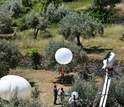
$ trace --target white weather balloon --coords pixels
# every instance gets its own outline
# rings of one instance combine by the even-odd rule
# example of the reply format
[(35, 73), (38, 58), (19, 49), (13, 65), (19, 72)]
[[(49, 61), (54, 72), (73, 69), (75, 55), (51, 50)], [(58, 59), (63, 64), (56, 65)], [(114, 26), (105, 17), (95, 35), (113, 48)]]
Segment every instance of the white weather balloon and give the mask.
[(9, 101), (13, 98), (16, 97), (19, 99), (27, 99), (31, 98), (31, 86), (27, 80), (19, 76), (13, 75), (9, 75), (2, 77), (0, 80), (0, 96), (1, 98)]
[(73, 55), (71, 51), (72, 50), (70, 50), (67, 48), (61, 48), (57, 50), (55, 54), (55, 58), (58, 63), (61, 64), (66, 64), (70, 63), (73, 57)]

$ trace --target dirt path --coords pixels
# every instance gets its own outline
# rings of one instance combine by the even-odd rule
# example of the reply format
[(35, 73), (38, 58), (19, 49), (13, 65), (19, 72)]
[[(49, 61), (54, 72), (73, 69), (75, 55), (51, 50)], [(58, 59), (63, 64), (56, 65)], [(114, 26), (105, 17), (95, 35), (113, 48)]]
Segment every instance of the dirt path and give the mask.
[[(9, 74), (13, 74), (21, 76), (29, 80), (34, 82), (38, 85), (40, 93), (39, 99), (40, 98), (42, 102), (48, 105), (48, 107), (56, 107), (54, 106), (53, 105), (53, 101), (52, 90), (54, 83), (55, 82), (56, 82), (58, 77), (59, 77), (59, 74), (56, 73), (52, 71), (46, 71), (40, 70), (34, 71), (36, 70), (29, 70), (31, 71), (27, 70), (16, 70), (18, 71), (13, 71)], [(61, 88), (62, 86), (64, 89), (66, 93), (68, 91), (70, 87), (69, 86), (65, 86), (60, 84), (55, 83), (57, 84), (57, 86)], [(58, 102), (59, 104), (59, 101)]]

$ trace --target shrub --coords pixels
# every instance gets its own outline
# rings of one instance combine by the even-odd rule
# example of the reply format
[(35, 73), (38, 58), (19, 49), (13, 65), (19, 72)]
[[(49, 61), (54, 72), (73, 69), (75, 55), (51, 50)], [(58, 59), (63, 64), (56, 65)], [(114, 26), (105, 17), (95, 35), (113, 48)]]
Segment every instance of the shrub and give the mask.
[[(96, 82), (94, 78), (93, 79), (93, 75), (91, 79), (87, 80), (87, 81), (82, 78), (78, 75), (77, 76), (76, 74), (74, 83), (70, 91), (71, 92), (75, 91), (79, 92), (79, 97), (80, 97), (78, 101), (77, 102), (77, 107), (92, 107), (95, 99), (97, 97), (98, 100), (95, 102), (97, 106), (94, 107), (97, 107), (98, 106), (100, 99), (101, 95), (96, 96), (99, 92), (100, 90), (98, 88), (99, 84), (96, 84)], [(121, 78), (120, 76), (119, 79), (117, 75), (113, 77), (111, 82), (109, 91), (108, 96), (107, 102), (106, 105), (108, 107), (123, 107), (124, 105), (124, 78), (123, 74), (121, 74)], [(67, 107), (76, 107), (72, 105), (68, 105), (67, 103)], [(101, 91), (103, 87), (100, 86)]]
[(80, 107), (91, 107), (92, 106), (96, 95), (98, 90), (98, 88), (94, 79), (94, 78), (90, 80), (87, 81), (83, 79), (78, 76), (75, 76), (75, 80), (73, 85), (70, 91), (72, 92), (75, 91), (79, 93), (79, 102), (77, 102), (77, 106)]
[(16, 20), (18, 21), (14, 23), (19, 27), (17, 28), (21, 31), (27, 30), (29, 27), (29, 26), (26, 22), (25, 17), (21, 18), (20, 20)]
[(0, 41), (0, 76), (2, 76), (6, 74), (7, 72), (8, 70), (9, 72), (9, 68), (14, 68), (18, 65), (20, 58), (20, 53), (17, 48), (14, 42), (10, 41), (9, 41), (4, 40)]
[(31, 58), (33, 63), (33, 68), (37, 70), (38, 69), (38, 65), (40, 65), (40, 59), (41, 57), (38, 49), (33, 49), (33, 50), (28, 53), (28, 54)]
[(7, 33), (13, 33), (12, 22), (12, 20), (9, 12), (8, 11), (1, 8), (0, 9), (0, 33), (6, 34)]
[[(47, 61), (48, 66), (55, 66), (56, 70), (59, 71), (60, 71), (60, 70), (62, 67), (65, 68), (65, 72), (71, 72), (74, 67), (77, 66), (78, 63), (82, 63), (86, 62), (87, 61), (87, 57), (85, 52), (82, 50), (83, 51), (79, 51), (78, 47), (74, 44), (69, 42), (63, 41), (54, 41), (53, 40), (49, 41), (49, 42), (45, 49), (45, 53)], [(55, 60), (55, 55), (56, 51), (60, 48), (64, 48), (62, 47), (68, 48), (72, 51), (73, 55), (73, 59), (71, 63), (67, 65), (61, 65), (57, 64), (57, 62)], [(84, 60), (85, 58), (85, 61)]]
[(115, 68), (115, 71), (116, 73), (113, 72), (113, 74), (114, 74), (111, 82), (109, 91), (108, 96), (107, 102), (106, 106), (109, 107), (123, 107), (124, 105), (124, 101), (123, 103), (124, 99), (124, 79), (123, 72), (123, 68), (122, 68), (118, 66)]
[(90, 8), (84, 11), (87, 12), (93, 17), (100, 21), (102, 23), (111, 23), (112, 19), (115, 17), (116, 13), (116, 11), (112, 9), (108, 9), (104, 8), (106, 9), (102, 8)]
[(110, 87), (108, 98), (107, 102), (108, 100), (107, 105), (110, 107), (119, 107), (116, 105), (119, 105), (123, 107), (124, 105), (124, 101), (123, 103), (124, 99), (124, 77), (122, 73), (122, 77), (118, 78), (115, 76), (112, 80)]
[(41, 103), (40, 102), (38, 99), (33, 99), (29, 101), (20, 100), (14, 99), (10, 102), (8, 104), (5, 100), (4, 102), (1, 98), (0, 103), (0, 107), (47, 107), (45, 104)]
[[(6, 63), (6, 62), (1, 61), (0, 64), (0, 77), (1, 77), (7, 74), (9, 70), (9, 67)], [(2, 59), (1, 56), (0, 59)], [(1, 53), (0, 55), (2, 56)]]
[(80, 64), (75, 67), (74, 67), (73, 71), (78, 71), (80, 74), (80, 76), (87, 80), (90, 76), (90, 75), (94, 74), (92, 75), (103, 77), (104, 73), (105, 72), (100, 72), (103, 65), (102, 64), (102, 60), (95, 59), (89, 58), (87, 62), (85, 62), (87, 63), (83, 65), (81, 64)]
[(116, 83), (115, 90), (115, 97), (117, 100), (119, 104), (124, 106), (124, 76), (120, 81), (116, 81), (119, 83)]

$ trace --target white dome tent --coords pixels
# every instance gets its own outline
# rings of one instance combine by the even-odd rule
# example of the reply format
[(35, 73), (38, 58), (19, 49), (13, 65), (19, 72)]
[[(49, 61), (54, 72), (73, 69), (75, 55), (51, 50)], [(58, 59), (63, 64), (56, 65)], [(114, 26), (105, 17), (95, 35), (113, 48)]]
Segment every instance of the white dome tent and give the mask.
[(0, 98), (4, 99), (5, 100), (10, 101), (15, 97), (17, 97), (19, 99), (25, 99), (23, 100), (31, 98), (31, 89), (32, 91), (30, 83), (25, 79), (19, 76), (13, 75), (8, 75), (3, 77), (0, 79)]

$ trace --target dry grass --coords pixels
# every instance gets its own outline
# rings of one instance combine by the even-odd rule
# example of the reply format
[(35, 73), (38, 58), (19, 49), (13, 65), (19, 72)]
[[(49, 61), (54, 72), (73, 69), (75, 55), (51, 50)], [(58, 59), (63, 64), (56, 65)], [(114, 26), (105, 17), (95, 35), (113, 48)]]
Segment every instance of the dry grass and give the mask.
[(37, 40), (33, 39), (33, 30), (27, 30), (22, 32), (18, 32), (17, 35), (17, 37), (16, 42), (19, 48), (23, 54), (25, 54), (31, 50), (31, 49), (36, 48), (40, 49), (41, 53), (44, 54), (44, 49), (47, 44), (51, 39), (58, 40), (62, 39), (62, 36), (59, 36), (58, 30), (59, 29), (55, 26), (52, 27), (47, 29), (47, 31), (48, 31), (54, 36), (52, 38), (48, 38), (46, 39), (42, 38), (42, 36), (44, 32), (39, 32), (38, 37), (38, 39)]
[(120, 11), (124, 13), (124, 3), (120, 3), (122, 4), (117, 4), (115, 8), (120, 10), (122, 10)]
[[(124, 48), (124, 42), (119, 40), (120, 37), (124, 31), (123, 32), (124, 25), (113, 25), (110, 27), (106, 27), (105, 29), (105, 33), (103, 37), (98, 37), (91, 39), (87, 40), (84, 40), (81, 42), (85, 44), (83, 45), (87, 48), (90, 48), (96, 46), (94, 47), (98, 47), (98, 49), (104, 48), (102, 49), (109, 48), (107, 49), (111, 48), (110, 49), (112, 48), (112, 49), (111, 51), (115, 52), (118, 56), (119, 59), (124, 59), (124, 54), (123, 56)], [(103, 51), (105, 52), (95, 54), (95, 53), (89, 55), (91, 56), (95, 56), (93, 57), (99, 56), (103, 56), (105, 55), (107, 51)], [(111, 50), (107, 50), (109, 51)]]
[[(107, 25), (109, 26), (105, 27), (105, 32), (103, 36), (104, 37), (99, 37), (93, 38), (86, 40), (83, 39), (82, 42), (85, 48), (97, 47), (99, 49), (104, 48), (102, 49), (108, 48), (112, 48), (111, 52), (112, 51), (118, 54), (118, 58), (120, 59), (124, 59), (124, 54), (123, 56), (124, 48), (124, 42), (119, 40), (120, 36), (124, 33), (124, 25)], [(17, 35), (18, 35), (16, 41), (18, 45), (21, 52), (25, 54), (26, 53), (33, 48), (39, 48), (42, 54), (44, 54), (44, 49), (46, 46), (49, 40), (53, 39), (56, 40), (60, 40), (64, 38), (58, 33), (59, 28), (58, 25), (52, 25), (46, 30), (48, 31), (54, 36), (51, 38), (46, 39), (42, 38), (43, 32), (40, 32), (38, 35), (38, 39), (36, 40), (33, 39), (33, 30), (29, 30), (22, 32), (18, 32)], [(67, 5), (70, 9), (74, 10), (78, 10), (78, 9), (86, 7), (90, 5), (92, 0), (84, 0), (84, 1), (66, 2), (65, 5)], [(102, 51), (104, 52), (97, 53), (93, 52), (89, 54), (88, 55), (92, 57), (104, 57), (104, 55), (109, 51)], [(124, 4), (118, 4), (116, 7), (117, 10), (118, 8), (118, 13), (123, 15), (124, 11)]]
[(68, 2), (64, 3), (65, 5), (66, 6), (70, 8), (68, 9), (74, 10), (78, 10), (83, 9), (91, 5), (92, 4), (92, 0), (81, 0), (83, 1), (80, 0), (78, 1)]
[[(104, 49), (109, 48), (107, 49), (111, 48), (109, 49), (113, 48), (111, 49), (113, 50), (103, 51), (99, 53), (95, 53), (95, 51), (89, 54), (89, 56), (98, 57), (104, 57), (104, 56), (108, 51), (112, 51), (118, 54), (118, 58), (120, 59), (124, 59), (124, 54), (123, 56), (124, 48), (124, 42), (119, 40), (119, 38), (122, 34), (124, 31), (123, 32), (124, 25), (112, 25), (108, 27), (105, 27), (105, 32), (103, 36), (104, 37), (99, 37), (93, 38), (86, 40), (82, 40), (82, 44), (83, 44), (85, 48), (97, 47), (99, 49)], [(22, 32), (18, 32), (16, 41), (18, 45), (20, 50), (21, 50), (21, 52), (25, 54), (26, 53), (33, 48), (39, 48), (39, 49), (43, 55), (44, 53), (44, 49), (46, 46), (49, 40), (53, 39), (56, 40), (60, 40), (64, 38), (60, 35), (59, 35), (58, 31), (58, 27), (56, 26), (52, 26), (51, 28), (47, 29), (53, 36), (54, 37), (46, 39), (42, 38), (42, 34), (44, 33), (40, 32), (38, 36), (38, 39), (36, 40), (33, 39), (33, 31), (31, 30), (26, 31)]]

